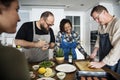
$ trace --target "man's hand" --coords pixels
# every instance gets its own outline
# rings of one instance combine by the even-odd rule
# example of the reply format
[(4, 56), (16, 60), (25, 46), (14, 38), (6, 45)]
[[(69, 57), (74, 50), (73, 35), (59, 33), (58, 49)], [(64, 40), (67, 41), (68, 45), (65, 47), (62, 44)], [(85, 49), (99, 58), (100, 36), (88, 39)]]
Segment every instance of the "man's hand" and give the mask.
[(96, 46), (90, 56), (91, 59), (94, 59), (96, 57), (98, 49)]
[(89, 67), (92, 68), (101, 68), (106, 64), (103, 62), (90, 62)]
[(45, 46), (46, 45), (47, 45), (49, 44), (45, 41), (39, 40), (41, 41), (35, 42), (35, 47), (41, 48)]
[(94, 59), (96, 57), (96, 53), (92, 53), (90, 56), (91, 59)]
[(41, 49), (44, 50), (42, 51), (48, 50), (49, 46), (49, 44), (44, 45)]

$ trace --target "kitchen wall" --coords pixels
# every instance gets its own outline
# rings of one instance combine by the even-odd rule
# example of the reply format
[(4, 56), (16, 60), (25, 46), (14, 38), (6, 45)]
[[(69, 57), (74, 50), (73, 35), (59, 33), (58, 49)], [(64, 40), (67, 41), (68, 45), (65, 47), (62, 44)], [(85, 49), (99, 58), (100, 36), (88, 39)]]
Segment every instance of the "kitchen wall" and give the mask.
[(62, 18), (63, 19), (65, 17), (64, 14), (64, 9), (54, 9), (40, 8), (32, 8), (30, 20), (32, 21), (41, 19), (40, 18), (40, 15), (45, 11), (51, 11), (54, 15), (55, 19), (54, 24), (51, 28), (53, 29), (55, 36), (59, 30), (59, 24)]
[(85, 21), (86, 23), (85, 18), (85, 12), (75, 11), (65, 11), (65, 14), (63, 15), (68, 16), (80, 16), (80, 41), (83, 48), (88, 52), (89, 52), (89, 49), (87, 45), (85, 44), (87, 43), (86, 36), (86, 27), (85, 23), (86, 25)]
[[(82, 46), (83, 46), (89, 55), (91, 53), (90, 40), (90, 31), (97, 30), (98, 28), (98, 24), (92, 19), (90, 15), (91, 9), (89, 9), (89, 10), (85, 12), (73, 11), (64, 11), (64, 9), (62, 8), (57, 9), (41, 8), (33, 8), (31, 9), (27, 9), (29, 10), (25, 9), (19, 11), (19, 12), (21, 20), (22, 21), (18, 23), (17, 30), (18, 30), (23, 23), (29, 21), (38, 20), (40, 17), (41, 12), (45, 11), (46, 10), (50, 10), (55, 16), (55, 25), (52, 27), (54, 31), (55, 35), (56, 35), (59, 30), (59, 24), (60, 20), (66, 16), (67, 15), (77, 15), (81, 16), (81, 38)], [(116, 4), (102, 3), (99, 4), (106, 6), (108, 10), (109, 10), (112, 15), (117, 15), (115, 16), (120, 17), (120, 10), (119, 12), (120, 5)], [(2, 40), (3, 44), (7, 44), (5, 42), (6, 40), (8, 44), (13, 44), (14, 36), (15, 38), (16, 33), (14, 34), (5, 34), (5, 33), (1, 35), (0, 38)]]
[(113, 4), (113, 11), (115, 15), (116, 16), (120, 18), (120, 9), (119, 11), (120, 7), (120, 3), (118, 4)]

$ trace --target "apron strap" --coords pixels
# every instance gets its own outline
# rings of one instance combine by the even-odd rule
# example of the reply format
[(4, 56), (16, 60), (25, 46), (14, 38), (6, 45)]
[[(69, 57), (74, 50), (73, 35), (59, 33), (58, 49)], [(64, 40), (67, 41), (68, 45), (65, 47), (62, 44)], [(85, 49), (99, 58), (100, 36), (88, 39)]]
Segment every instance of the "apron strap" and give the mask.
[(33, 21), (33, 38), (35, 34), (35, 21)]

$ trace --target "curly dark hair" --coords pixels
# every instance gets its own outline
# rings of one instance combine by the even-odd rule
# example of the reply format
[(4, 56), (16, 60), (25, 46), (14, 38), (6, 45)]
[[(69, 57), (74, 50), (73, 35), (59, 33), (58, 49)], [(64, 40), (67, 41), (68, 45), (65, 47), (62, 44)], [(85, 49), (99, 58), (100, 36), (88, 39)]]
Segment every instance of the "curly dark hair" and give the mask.
[[(13, 1), (18, 1), (16, 0), (0, 0), (0, 5), (5, 6), (7, 8), (10, 6)], [(0, 8), (0, 15), (1, 13), (1, 6)]]
[(72, 24), (70, 20), (68, 19), (62, 19), (59, 26), (60, 30), (60, 32), (65, 32), (64, 27), (65, 24), (68, 23), (69, 23), (72, 29)]
[(91, 17), (94, 12), (101, 13), (104, 9), (107, 13), (108, 11), (105, 7), (101, 5), (98, 5), (94, 7), (91, 12)]

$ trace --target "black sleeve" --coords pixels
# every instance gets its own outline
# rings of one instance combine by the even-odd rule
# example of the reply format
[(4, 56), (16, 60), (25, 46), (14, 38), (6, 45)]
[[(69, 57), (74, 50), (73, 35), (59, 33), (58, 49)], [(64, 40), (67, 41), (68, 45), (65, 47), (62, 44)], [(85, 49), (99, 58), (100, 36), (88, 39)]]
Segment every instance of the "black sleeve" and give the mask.
[(20, 39), (29, 41), (33, 41), (33, 29), (32, 22), (27, 22), (23, 24), (18, 31), (16, 35), (15, 39)]
[(51, 27), (50, 30), (50, 42), (55, 42), (55, 38), (54, 33)]

